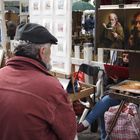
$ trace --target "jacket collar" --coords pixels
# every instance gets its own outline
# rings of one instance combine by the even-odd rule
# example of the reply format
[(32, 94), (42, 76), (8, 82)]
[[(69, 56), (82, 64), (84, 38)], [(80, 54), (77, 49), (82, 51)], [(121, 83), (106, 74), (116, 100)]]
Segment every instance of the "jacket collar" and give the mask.
[(52, 76), (49, 72), (44, 65), (42, 65), (39, 61), (29, 58), (21, 56), (15, 56), (11, 58), (6, 62), (6, 66), (11, 66), (9, 65), (19, 68), (24, 68), (31, 67), (39, 70), (48, 75)]

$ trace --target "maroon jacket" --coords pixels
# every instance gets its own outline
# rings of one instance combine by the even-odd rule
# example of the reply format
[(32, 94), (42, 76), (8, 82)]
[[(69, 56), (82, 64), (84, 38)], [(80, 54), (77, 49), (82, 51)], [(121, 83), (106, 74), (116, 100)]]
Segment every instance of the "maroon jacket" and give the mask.
[(4, 68), (0, 68), (0, 140), (73, 140), (76, 133), (76, 122), (75, 115), (72, 109), (72, 107), (67, 97), (68, 96), (57, 79), (49, 74), (46, 70), (45, 67), (35, 60), (29, 58), (21, 57), (16, 56), (9, 60)]

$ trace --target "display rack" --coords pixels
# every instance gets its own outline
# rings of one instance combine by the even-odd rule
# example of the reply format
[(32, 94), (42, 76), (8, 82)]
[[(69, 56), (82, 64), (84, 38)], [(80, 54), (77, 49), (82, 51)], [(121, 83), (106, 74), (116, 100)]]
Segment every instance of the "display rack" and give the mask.
[(50, 0), (30, 0), (29, 2), (29, 6), (30, 22), (40, 24), (47, 28), (58, 40), (58, 44), (52, 46), (52, 52), (51, 59), (52, 67), (52, 71), (56, 73), (61, 73), (65, 75), (70, 75), (71, 71), (71, 58), (70, 60), (71, 54), (72, 39), (71, 34), (72, 29), (71, 25), (72, 21), (71, 5), (71, 1), (63, 0), (56, 0), (58, 1)]

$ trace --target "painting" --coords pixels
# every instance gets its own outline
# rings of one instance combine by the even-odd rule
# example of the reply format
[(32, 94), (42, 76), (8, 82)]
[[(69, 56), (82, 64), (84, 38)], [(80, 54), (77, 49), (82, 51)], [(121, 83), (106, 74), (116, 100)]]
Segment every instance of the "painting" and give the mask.
[(57, 50), (57, 54), (55, 55), (60, 56), (64, 56), (62, 57), (66, 56), (67, 52), (66, 54), (66, 39), (62, 38), (58, 38), (60, 37), (56, 38), (58, 39)]
[(32, 15), (39, 15), (40, 13), (40, 0), (32, 0), (28, 2), (31, 2), (31, 6), (30, 13)]
[(55, 9), (56, 15), (65, 15), (66, 11), (66, 1), (68, 0), (57, 0), (55, 3)]
[[(99, 9), (97, 23), (98, 23), (97, 26), (96, 30), (97, 39), (97, 46), (100, 48), (107, 48), (120, 49), (124, 49), (125, 35), (125, 20), (124, 16), (125, 14), (123, 9)], [(99, 28), (101, 30), (98, 30)]]
[[(140, 28), (137, 23), (139, 23), (140, 21), (140, 12), (138, 8), (130, 8), (126, 7), (128, 8), (118, 9), (99, 9), (98, 13), (98, 17), (100, 17), (97, 21), (98, 24), (97, 25), (96, 31), (97, 39), (97, 44), (98, 48), (107, 48), (116, 49), (135, 50), (140, 50)], [(98, 30), (99, 29), (101, 30)]]
[(42, 1), (43, 11), (43, 15), (52, 15), (53, 9), (53, 0), (44, 0)]
[(65, 36), (66, 30), (66, 25), (64, 20), (57, 20), (55, 24), (55, 33), (58, 37), (62, 37)]
[(29, 1), (27, 0), (22, 1), (24, 0), (20, 1), (20, 7), (21, 11), (19, 11), (23, 14), (24, 13), (28, 13), (29, 11), (28, 4), (29, 6)]
[(47, 17), (48, 18), (44, 18), (42, 24), (45, 28), (46, 28), (52, 33), (53, 32), (52, 23), (52, 19)]
[(126, 35), (127, 44), (126, 45), (130, 48), (128, 49), (135, 50), (140, 50), (140, 10), (136, 8), (132, 8), (134, 9), (130, 8), (130, 10), (128, 7), (126, 10), (125, 8), (125, 13), (126, 27), (126, 31), (127, 31), (125, 35)]

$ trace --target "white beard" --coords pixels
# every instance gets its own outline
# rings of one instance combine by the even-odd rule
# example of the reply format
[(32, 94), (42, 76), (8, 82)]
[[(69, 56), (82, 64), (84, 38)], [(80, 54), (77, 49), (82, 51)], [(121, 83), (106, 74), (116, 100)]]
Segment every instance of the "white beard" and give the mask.
[(49, 63), (44, 65), (46, 66), (46, 67), (49, 72), (52, 68), (52, 65)]

